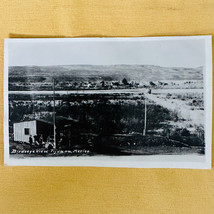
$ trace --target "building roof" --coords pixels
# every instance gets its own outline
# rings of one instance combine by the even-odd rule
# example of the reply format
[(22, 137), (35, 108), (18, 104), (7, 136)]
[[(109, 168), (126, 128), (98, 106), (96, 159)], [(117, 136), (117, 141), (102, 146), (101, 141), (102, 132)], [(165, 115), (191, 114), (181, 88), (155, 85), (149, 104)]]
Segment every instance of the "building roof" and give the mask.
[(26, 120), (18, 122), (14, 122), (14, 124), (20, 123), (29, 122), (36, 121), (45, 123), (53, 125), (52, 124), (54, 123), (41, 119), (33, 119), (31, 120)]
[(79, 122), (79, 121), (69, 117), (60, 116), (56, 116), (56, 121), (62, 121), (63, 120), (75, 122)]
[[(79, 122), (79, 121), (69, 117), (60, 116), (56, 116), (56, 122), (65, 121)], [(53, 125), (53, 122), (48, 121), (41, 119), (33, 119), (31, 120), (26, 120), (18, 122), (14, 122), (14, 124), (18, 123), (29, 122), (36, 121), (45, 123)]]

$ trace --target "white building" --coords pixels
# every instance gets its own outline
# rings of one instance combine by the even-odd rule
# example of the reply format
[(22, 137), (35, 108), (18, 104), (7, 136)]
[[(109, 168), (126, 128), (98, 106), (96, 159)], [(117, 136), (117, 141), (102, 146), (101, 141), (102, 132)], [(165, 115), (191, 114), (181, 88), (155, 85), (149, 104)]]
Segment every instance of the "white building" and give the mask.
[(41, 120), (30, 120), (32, 121), (28, 121), (18, 122), (13, 124), (14, 137), (14, 141), (25, 142), (29, 143), (29, 139), (30, 135), (33, 137), (35, 136), (42, 135), (44, 140), (46, 140), (48, 136), (53, 135), (53, 124), (49, 122)]

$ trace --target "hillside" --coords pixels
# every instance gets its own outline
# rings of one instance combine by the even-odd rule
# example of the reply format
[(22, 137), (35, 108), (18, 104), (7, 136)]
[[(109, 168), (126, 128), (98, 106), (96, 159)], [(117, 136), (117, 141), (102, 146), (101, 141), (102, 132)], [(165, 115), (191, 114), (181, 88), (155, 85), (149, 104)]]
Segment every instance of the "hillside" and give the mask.
[(203, 67), (193, 68), (172, 67), (172, 68), (167, 67), (163, 67), (151, 65), (68, 65), (64, 66), (58, 65), (60, 66), (13, 66), (9, 67), (9, 77), (13, 77), (38, 76), (42, 77), (53, 76), (68, 76), (70, 77), (87, 79), (92, 77), (97, 78), (108, 78), (114, 80), (120, 80), (125, 77), (129, 80), (143, 80), (147, 81), (154, 80), (152, 81), (163, 80), (189, 80), (187, 79), (196, 80), (203, 80)]

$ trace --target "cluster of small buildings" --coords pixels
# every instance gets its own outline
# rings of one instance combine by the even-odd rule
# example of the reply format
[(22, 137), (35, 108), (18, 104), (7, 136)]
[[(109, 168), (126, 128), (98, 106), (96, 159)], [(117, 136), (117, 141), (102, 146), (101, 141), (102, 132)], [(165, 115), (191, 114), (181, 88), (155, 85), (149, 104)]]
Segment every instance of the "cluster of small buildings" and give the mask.
[[(125, 77), (122, 81), (118, 81), (114, 80), (106, 81), (101, 79), (99, 80), (93, 81), (87, 80), (89, 81), (75, 81), (67, 80), (59, 81), (55, 83), (55, 90), (71, 90), (86, 89), (84, 90), (91, 89), (114, 89), (133, 88), (137, 88), (140, 84), (136, 81), (132, 81), (128, 82), (127, 80), (124, 81)], [(21, 82), (17, 83), (13, 82), (9, 83), (9, 86), (10, 90), (37, 90), (37, 89), (42, 90), (52, 90), (53, 88), (53, 82), (37, 82), (33, 81), (35, 82), (27, 82), (29, 83)]]

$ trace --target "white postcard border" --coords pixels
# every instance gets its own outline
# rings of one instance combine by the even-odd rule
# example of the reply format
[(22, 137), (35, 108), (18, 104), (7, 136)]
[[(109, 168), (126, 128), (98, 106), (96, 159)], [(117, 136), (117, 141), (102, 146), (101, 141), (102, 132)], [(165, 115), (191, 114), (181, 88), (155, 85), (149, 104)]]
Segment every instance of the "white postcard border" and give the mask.
[[(212, 139), (212, 36), (173, 36), (171, 37), (160, 37), (114, 38), (62, 38), (40, 39), (5, 39), (4, 48), (4, 162), (6, 165), (19, 166), (80, 166), (113, 167), (123, 167), (146, 168), (181, 168), (204, 169), (211, 169)], [(8, 45), (12, 42), (23, 42), (21, 41), (30, 42), (60, 42), (65, 41), (72, 42), (95, 41), (150, 41), (173, 40), (190, 40), (193, 39), (205, 39), (206, 55), (206, 66), (204, 79), (205, 89), (204, 87), (205, 95), (205, 130), (206, 128), (205, 136), (206, 148), (205, 156), (183, 155), (182, 156), (176, 155), (165, 155), (143, 156), (132, 156), (106, 157), (102, 156), (82, 157), (60, 157), (26, 158), (22, 159), (14, 158), (10, 158), (9, 153), (9, 128), (8, 121), (9, 117), (8, 100)]]

